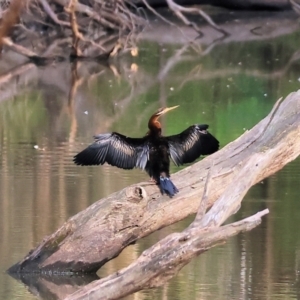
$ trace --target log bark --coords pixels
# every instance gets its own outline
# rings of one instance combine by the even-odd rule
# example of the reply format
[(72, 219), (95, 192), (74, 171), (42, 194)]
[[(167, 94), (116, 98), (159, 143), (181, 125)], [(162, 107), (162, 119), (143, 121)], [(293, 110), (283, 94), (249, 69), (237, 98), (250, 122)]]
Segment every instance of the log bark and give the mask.
[[(238, 201), (223, 201), (233, 191), (227, 187), (231, 184), (233, 189), (242, 176), (247, 177), (248, 182), (246, 188), (234, 191), (236, 195), (245, 194), (249, 187), (276, 172), (300, 154), (300, 91), (289, 95), (281, 104), (277, 104), (269, 115), (248, 132), (216, 153), (189, 167), (173, 175), (173, 180), (180, 191), (178, 195), (171, 199), (160, 194), (157, 186), (146, 182), (131, 186), (124, 189), (96, 202), (85, 210), (72, 217), (55, 232), (44, 239), (42, 243), (28, 254), (25, 258), (10, 268), (8, 272), (39, 272), (68, 273), (95, 272), (109, 260), (115, 257), (126, 247), (141, 238), (161, 228), (169, 225), (197, 212), (202, 196), (207, 174), (212, 165), (206, 208), (210, 207), (216, 200), (220, 198), (212, 210), (215, 214), (207, 215), (200, 219), (201, 224), (207, 226), (213, 223), (219, 225), (239, 207)], [(218, 214), (223, 209), (227, 214)]]

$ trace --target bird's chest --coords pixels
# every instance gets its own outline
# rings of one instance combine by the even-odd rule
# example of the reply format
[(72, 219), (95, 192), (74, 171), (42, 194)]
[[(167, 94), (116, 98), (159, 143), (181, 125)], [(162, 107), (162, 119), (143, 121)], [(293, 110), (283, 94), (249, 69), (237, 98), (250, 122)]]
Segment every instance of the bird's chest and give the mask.
[(158, 139), (154, 141), (153, 141), (150, 146), (150, 157), (155, 158), (159, 158), (168, 157), (169, 155), (169, 150), (168, 143), (162, 139)]

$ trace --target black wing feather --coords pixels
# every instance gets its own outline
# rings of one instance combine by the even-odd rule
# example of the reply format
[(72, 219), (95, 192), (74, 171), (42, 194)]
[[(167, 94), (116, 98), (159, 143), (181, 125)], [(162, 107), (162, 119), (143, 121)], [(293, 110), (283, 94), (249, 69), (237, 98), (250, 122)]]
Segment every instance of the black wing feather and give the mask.
[(211, 154), (215, 152), (219, 149), (219, 143), (217, 139), (207, 131), (209, 126), (205, 124), (201, 125), (194, 125), (189, 127), (185, 130), (179, 134), (167, 137), (166, 138), (168, 141), (170, 152), (171, 158), (176, 165), (179, 165), (192, 162), (197, 159), (201, 155), (206, 155)]
[(112, 133), (102, 134), (94, 136), (95, 142), (79, 153), (75, 156), (73, 160), (75, 164), (80, 165), (103, 165), (105, 162), (113, 166), (125, 169), (130, 169), (137, 167), (144, 169), (149, 156), (149, 149), (146, 138), (130, 138), (115, 132)]

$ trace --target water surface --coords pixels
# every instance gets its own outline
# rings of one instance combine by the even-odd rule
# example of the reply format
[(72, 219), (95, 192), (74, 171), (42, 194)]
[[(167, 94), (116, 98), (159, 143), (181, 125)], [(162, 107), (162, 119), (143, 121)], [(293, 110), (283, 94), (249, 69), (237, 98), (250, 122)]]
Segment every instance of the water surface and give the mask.
[[(258, 35), (243, 39), (234, 36), (209, 48), (209, 41), (201, 40), (190, 47), (174, 37), (164, 42), (146, 33), (139, 43), (139, 56), (125, 55), (109, 67), (92, 62), (64, 63), (39, 68), (31, 64), (26, 64), (21, 67), (27, 70), (8, 80), (4, 78), (10, 68), (3, 66), (0, 77), (0, 207), (1, 211), (0, 226), (0, 299), (62, 299), (90, 280), (83, 278), (73, 282), (61, 279), (52, 282), (49, 278), (25, 277), (22, 282), (31, 283), (29, 287), (5, 274), (6, 269), (21, 259), (47, 235), (51, 234), (70, 217), (100, 199), (131, 184), (147, 179), (147, 175), (139, 170), (125, 171), (106, 165), (99, 167), (77, 167), (72, 162), (72, 156), (91, 142), (94, 133), (116, 131), (135, 137), (146, 134), (148, 118), (160, 106), (181, 105), (162, 119), (165, 134), (175, 134), (195, 123), (208, 123), (211, 131), (220, 141), (222, 147), (242, 134), (268, 114), (276, 100), (299, 88), (300, 77), (298, 55), (299, 31), (281, 26), (281, 32), (277, 30), (285, 20), (275, 22), (272, 35), (265, 38)], [(243, 202), (240, 210), (231, 220), (237, 220), (269, 207), (270, 212), (261, 225), (252, 231), (232, 238), (224, 245), (217, 247), (198, 257), (165, 286), (153, 290), (140, 292), (126, 299), (248, 299), (300, 299), (300, 236), (298, 231), (300, 216), (300, 203), (298, 195), (300, 159), (296, 159), (282, 170), (251, 189)], [(183, 230), (194, 218), (190, 218), (156, 232), (124, 250), (120, 256), (105, 265), (97, 274), (102, 277), (126, 266), (138, 257), (141, 252), (169, 233)], [(268, 27), (259, 27), (268, 33), (272, 29)], [(172, 173), (179, 169), (172, 166)]]

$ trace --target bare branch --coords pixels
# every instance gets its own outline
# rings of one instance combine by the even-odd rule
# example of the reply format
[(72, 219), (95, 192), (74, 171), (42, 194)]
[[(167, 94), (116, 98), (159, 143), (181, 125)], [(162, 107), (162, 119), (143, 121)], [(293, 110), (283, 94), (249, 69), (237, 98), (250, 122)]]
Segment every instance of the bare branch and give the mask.
[(20, 45), (14, 43), (10, 38), (6, 37), (7, 38), (2, 38), (2, 43), (7, 46), (14, 51), (25, 56), (30, 58), (39, 56), (34, 52)]
[(292, 0), (289, 0), (294, 11), (298, 14), (300, 14), (300, 3), (299, 5), (296, 1)]
[(184, 13), (196, 13), (202, 16), (206, 21), (211, 26), (216, 30), (223, 34), (225, 36), (229, 35), (228, 33), (216, 24), (214, 22), (204, 11), (199, 8), (187, 8), (177, 4), (172, 0), (166, 0), (167, 3), (169, 7), (187, 26), (191, 26), (198, 32), (202, 35), (202, 33), (199, 28), (195, 23), (188, 20), (183, 14)]
[(41, 4), (45, 11), (55, 23), (62, 26), (66, 26), (70, 27), (70, 23), (66, 22), (62, 20), (59, 20), (56, 14), (54, 13), (47, 0), (39, 0)]

